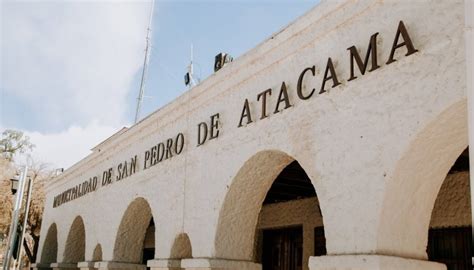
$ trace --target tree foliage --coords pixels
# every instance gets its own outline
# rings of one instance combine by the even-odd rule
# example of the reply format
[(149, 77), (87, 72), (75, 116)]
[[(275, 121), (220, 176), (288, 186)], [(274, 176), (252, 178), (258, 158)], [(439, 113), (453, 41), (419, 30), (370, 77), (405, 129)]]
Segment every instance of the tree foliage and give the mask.
[(7, 160), (0, 157), (0, 205), (1, 203), (0, 212), (0, 239), (5, 238), (8, 232), (10, 224), (13, 205), (13, 197), (11, 193), (11, 188), (10, 179), (15, 175), (16, 171), (12, 163)]
[[(31, 162), (28, 174), (33, 183), (31, 203), (27, 221), (26, 234), (24, 245), (26, 253), (30, 262), (35, 262), (38, 249), (41, 226), (45, 200), (45, 194), (44, 189), (46, 182), (50, 180), (54, 175), (54, 171), (49, 168), (48, 164)], [(21, 222), (25, 219), (23, 214), (20, 218)], [(29, 237), (30, 241), (27, 241)]]
[(4, 158), (10, 161), (12, 160), (15, 154), (21, 154), (32, 150), (35, 145), (30, 142), (30, 138), (20, 131), (8, 129), (2, 132), (2, 136), (0, 140), (0, 155)]
[[(35, 262), (38, 249), (41, 225), (44, 207), (45, 195), (44, 188), (46, 183), (53, 177), (54, 173), (47, 164), (30, 160), (29, 165), (28, 176), (33, 182), (30, 210), (28, 216), (25, 234), (25, 241), (23, 246), (29, 262)], [(13, 162), (4, 158), (0, 157), (0, 240), (6, 241), (10, 226), (12, 215), (14, 197), (11, 192), (11, 188), (10, 179), (19, 171)], [(25, 194), (20, 217), (20, 224), (23, 224), (24, 216), (24, 212), (26, 204), (26, 195), (28, 191), (26, 185), (25, 190)], [(0, 252), (3, 252), (1, 245)]]
[[(30, 138), (20, 131), (14, 130), (6, 130), (2, 132), (0, 142), (0, 240), (5, 240), (9, 232), (12, 215), (14, 197), (11, 192), (11, 186), (10, 179), (19, 172), (19, 166), (15, 164), (13, 158), (18, 154), (23, 154), (31, 151), (35, 146), (30, 142)], [(28, 173), (28, 178), (32, 180), (33, 186), (29, 213), (27, 217), (27, 223), (23, 245), (29, 262), (35, 262), (38, 249), (41, 225), (45, 199), (45, 194), (44, 189), (45, 185), (54, 175), (54, 171), (47, 164), (35, 161), (28, 157), (29, 168)], [(22, 225), (25, 217), (24, 212), (26, 205), (26, 198), (27, 188), (25, 188), (25, 194), (20, 217), (20, 223)], [(0, 252), (3, 252), (1, 245), (0, 246)]]

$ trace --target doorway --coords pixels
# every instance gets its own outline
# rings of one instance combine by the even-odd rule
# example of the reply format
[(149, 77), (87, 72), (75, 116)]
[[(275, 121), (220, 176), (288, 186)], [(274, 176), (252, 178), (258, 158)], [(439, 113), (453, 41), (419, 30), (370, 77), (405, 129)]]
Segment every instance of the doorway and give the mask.
[(428, 255), (430, 259), (441, 263), (446, 264), (448, 270), (472, 270), (472, 266), (471, 259), (472, 255), (471, 246), (472, 245), (471, 236), (472, 228), (466, 227), (464, 228), (454, 228), (430, 229), (429, 234)]
[(263, 231), (263, 255), (262, 253), (263, 270), (302, 270), (303, 252), (303, 231), (301, 226), (297, 227), (278, 229), (269, 229)]
[[(155, 255), (155, 227), (154, 220), (152, 217), (146, 231), (143, 247), (142, 259), (142, 263), (143, 265), (147, 265), (147, 261), (152, 260), (154, 259)], [(148, 270), (151, 267), (147, 267)]]

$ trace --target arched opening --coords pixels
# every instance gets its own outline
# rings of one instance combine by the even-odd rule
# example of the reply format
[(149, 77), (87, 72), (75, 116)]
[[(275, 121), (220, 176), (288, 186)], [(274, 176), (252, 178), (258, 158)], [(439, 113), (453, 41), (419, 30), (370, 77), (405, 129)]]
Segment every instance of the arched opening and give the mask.
[(384, 198), (380, 213), (380, 221), (377, 234), (378, 238), (377, 245), (378, 252), (408, 258), (424, 260), (428, 259), (427, 248), (431, 216), (436, 199), (447, 174), (459, 156), (468, 145), (467, 114), (467, 103), (465, 99), (451, 105), (421, 128), (419, 132), (412, 135), (413, 139), (404, 151), (392, 173), (387, 176)]
[(175, 259), (193, 258), (192, 257), (192, 248), (190, 240), (187, 234), (185, 233), (181, 233), (176, 236), (176, 237), (173, 243), (173, 245), (171, 251), (170, 258)]
[(154, 259), (155, 251), (155, 227), (154, 220), (152, 217), (146, 231), (143, 247), (142, 264), (146, 265), (148, 260), (150, 260)]
[(431, 217), (427, 251), (429, 260), (447, 264), (447, 270), (472, 270), (472, 224), (470, 194), (469, 163), (469, 152), (466, 148), (458, 158), (450, 170), (445, 179), (438, 194), (432, 213)]
[(154, 240), (155, 227), (150, 206), (144, 198), (137, 198), (129, 205), (122, 218), (116, 237), (114, 248), (114, 261), (119, 262), (138, 264), (142, 264), (146, 265), (146, 261), (154, 258), (155, 245)]
[(280, 151), (265, 151), (257, 154), (248, 160), (239, 171), (228, 191), (224, 204), (221, 210), (215, 243), (217, 258), (251, 261), (262, 264), (263, 270), (284, 270), (295, 269), (307, 270), (309, 257), (326, 254), (326, 243), (324, 233), (323, 221), (316, 192), (310, 179), (300, 164), (290, 156)]
[(261, 209), (257, 226), (257, 233), (254, 260), (262, 265), (264, 270), (287, 270), (308, 269), (308, 261), (310, 256), (319, 256), (326, 255), (326, 242), (322, 217), (316, 192), (307, 174), (297, 161), (293, 161), (280, 172), (267, 193)]
[(74, 219), (74, 220), (71, 226), (67, 237), (63, 260), (64, 263), (76, 263), (81, 262), (85, 260), (85, 230), (84, 223), (81, 217), (79, 216)]
[(97, 244), (94, 249), (93, 252), (92, 261), (96, 262), (101, 261), (102, 261), (102, 249), (100, 244)]
[(54, 223), (49, 227), (42, 249), (40, 264), (49, 264), (57, 262), (58, 245), (57, 234), (57, 227), (55, 223)]

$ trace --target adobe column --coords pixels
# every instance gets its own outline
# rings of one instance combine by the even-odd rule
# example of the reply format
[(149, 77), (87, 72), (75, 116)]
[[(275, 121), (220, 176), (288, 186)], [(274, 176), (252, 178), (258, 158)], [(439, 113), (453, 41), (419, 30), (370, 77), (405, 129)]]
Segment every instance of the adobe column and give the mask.
[(153, 259), (155, 260), (151, 260), (147, 261), (147, 266), (152, 270), (183, 270), (183, 268), (181, 268), (181, 259)]
[(50, 264), (48, 263), (35, 263), (31, 265), (32, 270), (50, 270), (52, 269)]
[(99, 262), (95, 262), (94, 265), (94, 269), (103, 270), (146, 270), (146, 265), (141, 264), (127, 263), (123, 262), (105, 261), (101, 261)]
[(310, 257), (309, 264), (309, 269), (314, 270), (387, 270), (447, 270), (446, 266), (443, 264), (421, 260), (404, 258), (400, 257), (381, 255), (327, 255), (329, 256)]
[(79, 269), (77, 265), (77, 263), (53, 263), (50, 265), (53, 270), (75, 270)]
[(183, 259), (181, 263), (181, 268), (188, 270), (262, 270), (262, 265), (260, 264), (248, 261), (231, 260), (215, 258), (204, 258), (200, 259), (199, 257), (195, 259)]
[[(473, 53), (474, 45), (474, 36), (473, 32), (474, 22), (474, 2), (471, 0), (464, 1), (465, 5), (465, 29), (464, 33), (465, 35), (466, 51), (465, 49), (466, 57), (466, 76), (467, 86), (468, 108), (468, 115), (469, 137), (469, 145), (474, 145), (474, 51)], [(471, 205), (472, 217), (474, 217), (474, 200), (472, 194), (474, 194), (474, 174), (471, 173), (470, 176), (471, 200)], [(469, 147), (469, 154), (471, 157), (474, 156), (474, 147)], [(474, 168), (474, 158), (470, 158), (470, 168)], [(474, 256), (473, 261), (474, 263)]]
[(96, 262), (89, 261), (85, 261), (83, 262), (79, 262), (77, 265), (80, 270), (93, 270), (97, 268), (94, 267), (95, 263)]

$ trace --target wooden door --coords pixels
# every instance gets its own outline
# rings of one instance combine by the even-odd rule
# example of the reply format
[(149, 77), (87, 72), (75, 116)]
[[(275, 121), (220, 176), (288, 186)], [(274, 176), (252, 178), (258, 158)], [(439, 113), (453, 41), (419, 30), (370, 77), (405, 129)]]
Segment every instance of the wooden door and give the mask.
[(302, 254), (303, 250), (302, 227), (294, 227), (292, 228), (264, 230), (263, 233), (263, 249), (262, 258), (263, 270), (302, 270)]
[(463, 228), (430, 229), (427, 252), (430, 260), (446, 264), (448, 270), (472, 270), (472, 264), (471, 257), (473, 256), (472, 251), (472, 237), (471, 233), (472, 229), (471, 227), (467, 227)]

